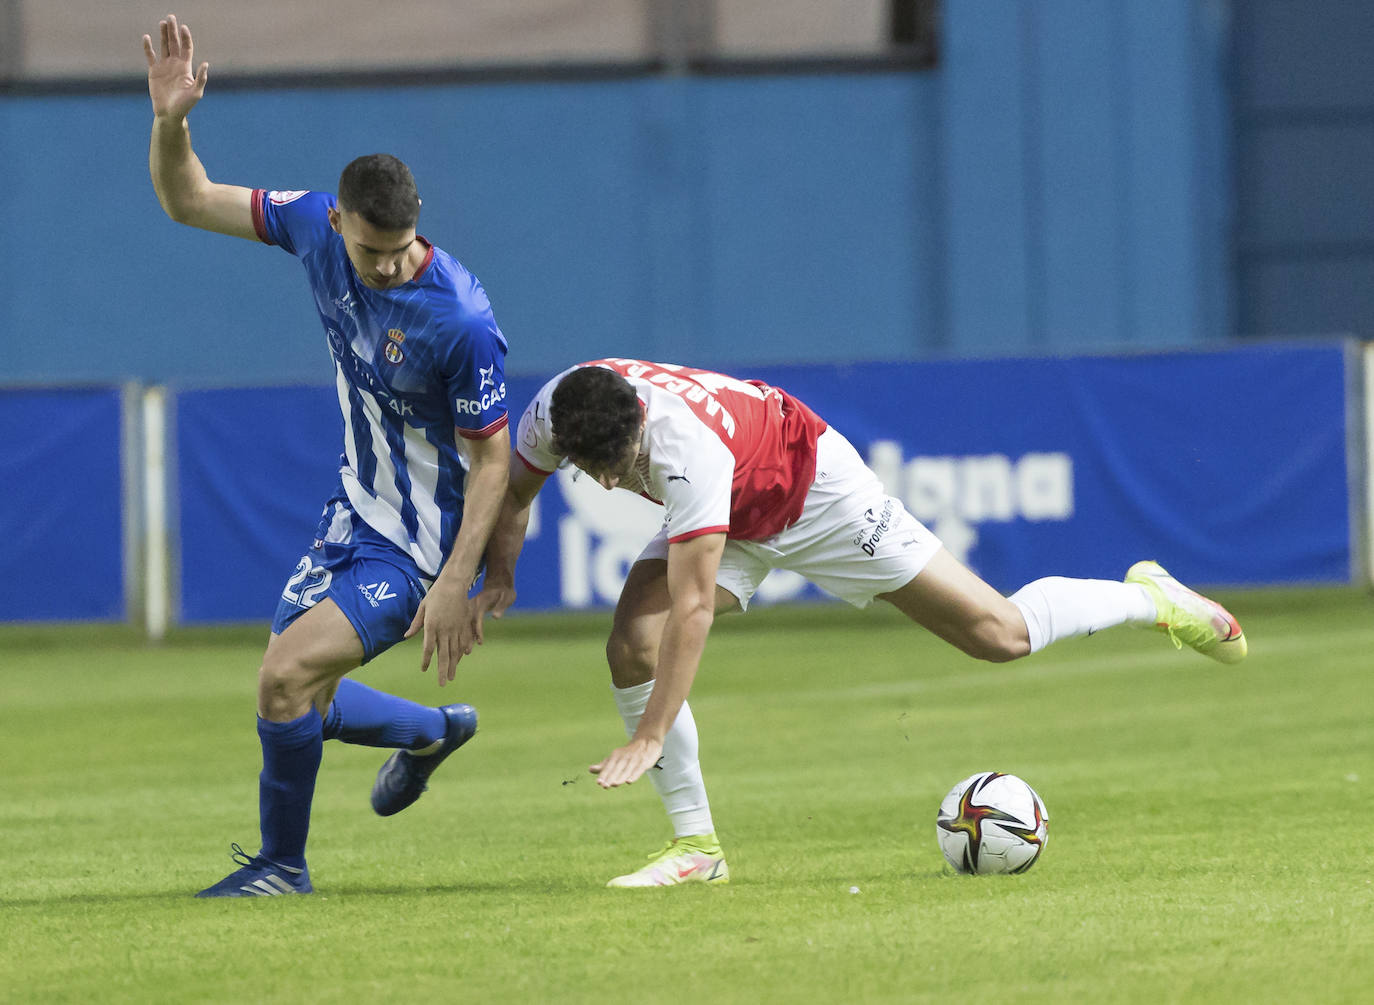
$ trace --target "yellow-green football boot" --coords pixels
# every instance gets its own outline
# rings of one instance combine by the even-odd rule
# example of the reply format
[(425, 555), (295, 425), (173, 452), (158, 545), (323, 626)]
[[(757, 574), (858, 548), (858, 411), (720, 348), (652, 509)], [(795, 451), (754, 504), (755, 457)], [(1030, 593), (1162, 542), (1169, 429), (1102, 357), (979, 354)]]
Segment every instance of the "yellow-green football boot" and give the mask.
[(634, 888), (668, 886), (699, 882), (714, 885), (723, 885), (729, 883), (729, 871), (721, 847), (714, 833), (676, 838), (650, 857), (648, 864), (634, 872), (611, 879), (606, 886), (616, 888)]
[(1128, 571), (1124, 582), (1141, 585), (1155, 602), (1157, 613), (1157, 627), (1168, 634), (1177, 649), (1186, 644), (1200, 653), (1223, 663), (1236, 665), (1246, 657), (1248, 648), (1245, 636), (1236, 618), (1220, 605), (1182, 585), (1155, 561), (1142, 561), (1134, 564)]

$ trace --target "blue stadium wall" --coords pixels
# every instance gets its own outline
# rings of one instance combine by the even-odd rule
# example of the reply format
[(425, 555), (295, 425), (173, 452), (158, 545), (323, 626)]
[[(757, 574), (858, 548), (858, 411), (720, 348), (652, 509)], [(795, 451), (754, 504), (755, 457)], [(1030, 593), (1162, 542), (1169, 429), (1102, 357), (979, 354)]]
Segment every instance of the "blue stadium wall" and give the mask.
[[(389, 149), (412, 163), (425, 201), (421, 231), (462, 258), (484, 281), (511, 342), (510, 372), (536, 374), (604, 353), (680, 358), (727, 368), (766, 363), (988, 355), (1199, 345), (1234, 329), (1224, 5), (1200, 0), (1044, 0), (1032, 5), (946, 0), (939, 67), (934, 72), (629, 79), (586, 83), (518, 83), (378, 89), (235, 91), (212, 85), (192, 120), (196, 147), (216, 180), (270, 188), (333, 188), (341, 165), (358, 153)], [(159, 210), (146, 175), (147, 99), (133, 92), (102, 97), (0, 97), (0, 213), (12, 258), (0, 272), (0, 381), (115, 380), (252, 383), (326, 379), (327, 355), (297, 265), (281, 252), (172, 225)], [(131, 35), (130, 64), (142, 60)]]
[(1239, 331), (1264, 335), (1348, 332), (1374, 338), (1374, 63), (1369, 54), (1374, 35), (1374, 5), (1343, 0), (1249, 0), (1235, 5), (1234, 54), (1235, 155), (1237, 186), (1236, 263)]

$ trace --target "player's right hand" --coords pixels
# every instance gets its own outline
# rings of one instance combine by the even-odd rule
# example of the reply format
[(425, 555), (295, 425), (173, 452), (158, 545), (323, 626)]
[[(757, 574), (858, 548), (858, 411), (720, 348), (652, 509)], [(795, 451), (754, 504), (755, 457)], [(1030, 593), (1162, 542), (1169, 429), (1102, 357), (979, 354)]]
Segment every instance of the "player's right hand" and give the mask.
[(599, 762), (589, 766), (590, 773), (598, 776), (597, 785), (602, 788), (610, 788), (631, 784), (657, 763), (662, 754), (663, 742), (635, 737), (627, 744), (614, 750)]
[(160, 43), (156, 48), (150, 35), (143, 35), (143, 46), (148, 65), (148, 84), (154, 112), (157, 117), (184, 118), (203, 95), (208, 78), (208, 63), (204, 62), (192, 73), (194, 51), (190, 29), (184, 25), (179, 25), (175, 15), (170, 14), (159, 23)]

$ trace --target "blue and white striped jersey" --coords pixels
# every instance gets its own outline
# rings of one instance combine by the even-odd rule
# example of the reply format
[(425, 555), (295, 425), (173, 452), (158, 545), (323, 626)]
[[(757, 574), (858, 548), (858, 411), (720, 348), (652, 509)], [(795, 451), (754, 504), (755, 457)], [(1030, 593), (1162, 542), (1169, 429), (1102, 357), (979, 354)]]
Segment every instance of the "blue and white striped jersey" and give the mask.
[[(462, 516), (466, 462), (455, 435), (478, 440), (497, 433), (508, 422), (504, 362), (507, 346), (481, 284), (465, 267), (441, 249), (429, 245), (426, 259), (411, 281), (391, 289), (375, 290), (361, 282), (326, 214), (336, 199), (327, 193), (254, 190), (252, 215), (259, 239), (297, 256), (305, 267), (335, 366), (335, 381), (344, 429), (344, 450), (339, 463), (342, 486), (353, 512), (375, 530), (411, 556), (425, 574), (436, 576), (454, 543)], [(328, 540), (347, 541), (353, 519), (338, 506), (336, 515), (323, 535)]]

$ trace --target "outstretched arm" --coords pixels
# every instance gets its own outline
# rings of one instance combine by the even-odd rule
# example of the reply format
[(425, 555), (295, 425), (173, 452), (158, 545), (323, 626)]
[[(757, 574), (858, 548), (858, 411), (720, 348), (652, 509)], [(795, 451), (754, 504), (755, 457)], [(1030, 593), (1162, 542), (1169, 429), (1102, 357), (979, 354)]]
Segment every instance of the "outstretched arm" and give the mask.
[(160, 22), (158, 44), (148, 35), (143, 36), (143, 45), (148, 65), (148, 85), (154, 113), (149, 160), (153, 185), (163, 209), (173, 220), (207, 230), (253, 240), (258, 240), (253, 224), (251, 205), (252, 189), (212, 182), (192, 149), (186, 116), (203, 95), (208, 78), (208, 63), (202, 63), (193, 73), (193, 45), (189, 27), (179, 24), (173, 14)]
[(695, 677), (714, 617), (716, 592), (715, 582), (726, 540), (725, 533), (715, 533), (669, 545), (667, 572), (670, 608), (660, 641), (654, 687), (633, 738), (588, 770), (598, 775), (597, 785), (606, 788), (632, 783), (659, 760), (666, 735), (687, 697)]

